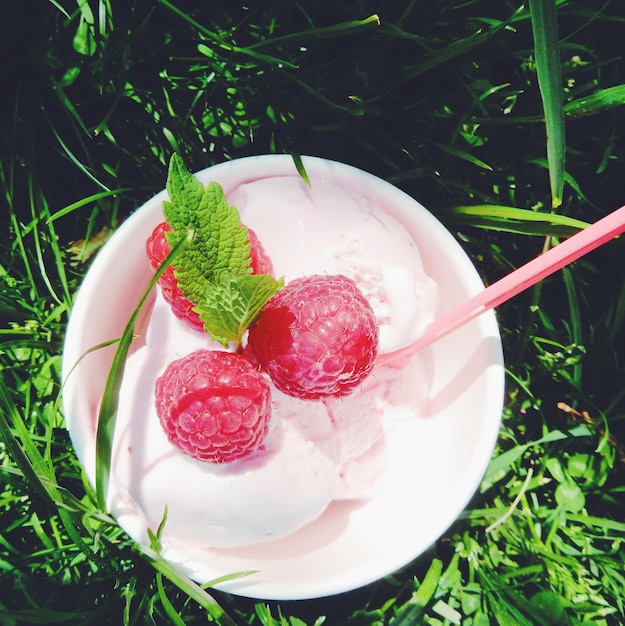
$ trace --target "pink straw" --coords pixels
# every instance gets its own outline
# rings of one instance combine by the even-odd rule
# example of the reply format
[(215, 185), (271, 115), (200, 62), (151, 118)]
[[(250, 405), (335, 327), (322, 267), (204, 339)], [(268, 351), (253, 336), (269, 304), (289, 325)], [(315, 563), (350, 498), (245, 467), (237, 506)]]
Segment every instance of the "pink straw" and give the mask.
[(625, 231), (625, 206), (623, 206), (522, 266), (440, 317), (429, 325), (422, 336), (415, 343), (390, 353), (379, 355), (378, 363), (385, 363), (400, 357), (408, 357), (418, 352), (485, 312), (496, 307), (560, 269)]

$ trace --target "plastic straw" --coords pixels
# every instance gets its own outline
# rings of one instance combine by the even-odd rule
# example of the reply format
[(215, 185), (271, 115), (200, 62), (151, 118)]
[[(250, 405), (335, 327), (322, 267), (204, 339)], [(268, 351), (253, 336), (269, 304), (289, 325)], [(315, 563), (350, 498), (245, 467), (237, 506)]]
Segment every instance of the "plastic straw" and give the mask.
[(422, 350), (434, 342), (444, 337), (481, 314), (496, 307), (555, 272), (605, 243), (625, 231), (625, 206), (623, 206), (522, 266), (440, 317), (429, 325), (422, 336), (415, 343), (390, 353), (380, 355), (379, 362), (387, 362), (401, 357), (405, 358)]

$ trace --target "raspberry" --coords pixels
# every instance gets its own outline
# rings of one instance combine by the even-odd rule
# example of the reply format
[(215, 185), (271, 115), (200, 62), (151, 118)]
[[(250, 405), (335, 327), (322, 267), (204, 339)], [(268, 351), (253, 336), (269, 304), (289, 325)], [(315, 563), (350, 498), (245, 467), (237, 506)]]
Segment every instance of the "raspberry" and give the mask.
[(372, 308), (353, 280), (342, 275), (330, 276), (316, 275), (293, 280), (267, 302), (258, 321), (249, 331), (248, 344), (254, 357), (271, 378), (276, 387), (288, 395), (309, 399), (345, 395), (354, 389), (371, 370), (377, 354), (379, 327)]
[(267, 254), (260, 240), (254, 231), (248, 227), (248, 236), (250, 243), (251, 268), (253, 274), (273, 274), (273, 266), (270, 258)]
[(257, 448), (267, 433), (271, 411), (271, 396), (269, 384), (261, 372), (256, 369), (240, 354), (201, 349), (170, 363), (155, 383), (156, 411), (168, 439), (183, 452), (197, 459), (219, 464), (232, 461), (245, 456)]
[[(180, 319), (196, 330), (204, 332), (204, 325), (198, 314), (193, 309), (196, 305), (188, 300), (178, 287), (178, 283), (174, 273), (174, 267), (169, 265), (159, 279), (158, 283), (165, 301), (169, 304), (174, 314)], [(146, 243), (146, 251), (152, 270), (156, 272), (171, 250), (165, 234), (173, 230), (167, 222), (162, 222), (156, 226)]]
[[(158, 281), (163, 296), (170, 306), (174, 314), (193, 328), (199, 331), (204, 331), (204, 325), (198, 314), (193, 309), (196, 305), (188, 300), (178, 287), (178, 283), (174, 273), (174, 267), (170, 265), (166, 269)], [(155, 228), (146, 242), (146, 250), (152, 270), (156, 271), (163, 262), (171, 250), (165, 234), (173, 230), (167, 222), (161, 222)], [(248, 229), (251, 251), (250, 250), (252, 272), (257, 274), (264, 273), (271, 274), (273, 270), (271, 261), (257, 236), (252, 230)]]

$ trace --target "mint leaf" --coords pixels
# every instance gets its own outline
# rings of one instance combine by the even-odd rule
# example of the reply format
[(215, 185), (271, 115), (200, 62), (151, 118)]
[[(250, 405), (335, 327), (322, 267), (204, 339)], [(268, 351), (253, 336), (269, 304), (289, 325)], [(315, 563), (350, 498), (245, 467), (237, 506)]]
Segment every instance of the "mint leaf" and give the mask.
[(221, 186), (211, 181), (206, 188), (186, 168), (181, 158), (174, 153), (170, 162), (167, 185), (170, 201), (163, 202), (163, 211), (166, 219), (173, 230), (166, 235), (172, 248), (192, 231), (193, 237), (176, 259), (175, 272), (179, 287), (187, 298), (196, 304), (195, 308), (212, 338), (226, 347), (233, 341), (240, 348), (243, 335), (272, 295), (282, 288), (284, 281), (269, 275), (251, 274), (250, 243), (247, 228), (241, 225), (238, 210), (229, 204)]
[(166, 186), (171, 202), (164, 205), (170, 206), (173, 204), (173, 212), (165, 212), (165, 216), (169, 224), (175, 230), (183, 225), (189, 212), (193, 212), (200, 202), (205, 190), (204, 185), (188, 171), (181, 157), (177, 154), (173, 154), (170, 161), (167, 181)]
[(173, 246), (191, 230), (195, 232), (193, 238), (176, 260), (175, 273), (179, 287), (189, 300), (197, 303), (202, 299), (207, 283), (214, 281), (217, 275), (225, 271), (234, 276), (250, 275), (250, 246), (247, 229), (240, 224), (240, 217), (237, 209), (229, 204), (221, 186), (215, 182), (210, 182), (206, 188), (186, 168), (181, 158), (175, 153), (170, 162), (167, 185), (170, 201), (162, 203), (165, 218), (174, 231), (167, 234), (169, 245)]
[(195, 308), (204, 324), (206, 330), (214, 340), (225, 346), (234, 341), (240, 347), (243, 335), (249, 326), (253, 323), (265, 304), (275, 293), (281, 289), (284, 283), (283, 279), (275, 279), (267, 274), (257, 274), (242, 276), (233, 276), (223, 271), (214, 282), (210, 283), (206, 288), (204, 296)]

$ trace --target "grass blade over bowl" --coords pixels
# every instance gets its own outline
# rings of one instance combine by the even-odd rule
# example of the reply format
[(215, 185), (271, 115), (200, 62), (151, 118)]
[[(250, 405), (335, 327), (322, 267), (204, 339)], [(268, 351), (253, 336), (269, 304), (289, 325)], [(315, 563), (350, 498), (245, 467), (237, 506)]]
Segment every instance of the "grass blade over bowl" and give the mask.
[(255, 573), (254, 571), (246, 571), (230, 574), (210, 581), (204, 585), (200, 585), (192, 580), (174, 565), (168, 562), (161, 554), (161, 535), (167, 520), (167, 507), (165, 509), (163, 517), (155, 534), (148, 527), (148, 534), (150, 546), (138, 546), (141, 551), (157, 572), (156, 578), (159, 597), (172, 623), (177, 625), (175, 609), (167, 597), (163, 585), (163, 577), (167, 579), (174, 584), (207, 611), (220, 626), (236, 626), (236, 624), (215, 599), (205, 589), (223, 582), (235, 579)]
[(134, 337), (134, 329), (138, 316), (150, 293), (165, 270), (193, 237), (193, 231), (189, 231), (188, 236), (177, 242), (163, 263), (155, 273), (150, 281), (137, 306), (133, 311), (122, 333), (114, 355), (105, 386), (99, 414), (96, 438), (96, 492), (97, 504), (102, 510), (106, 510), (106, 498), (109, 486), (113, 439), (118, 409), (119, 393), (125, 367), (125, 363), (129, 348)]

